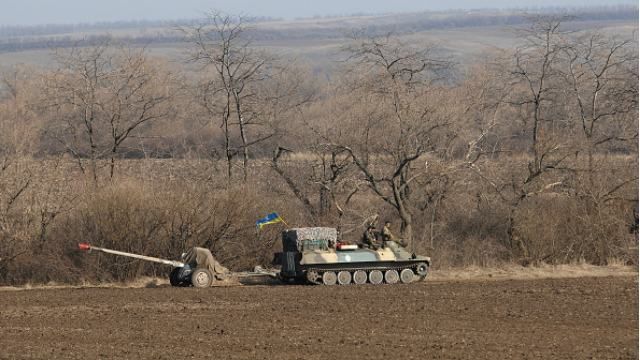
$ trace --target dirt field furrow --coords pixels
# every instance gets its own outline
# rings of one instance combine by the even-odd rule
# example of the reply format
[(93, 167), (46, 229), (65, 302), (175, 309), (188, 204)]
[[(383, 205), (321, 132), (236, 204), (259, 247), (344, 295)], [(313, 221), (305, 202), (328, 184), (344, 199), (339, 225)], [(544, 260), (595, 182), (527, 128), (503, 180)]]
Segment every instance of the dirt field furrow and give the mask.
[(203, 289), (165, 287), (142, 289), (110, 288), (50, 289), (0, 292), (0, 359), (36, 358), (40, 359), (63, 358), (80, 359), (107, 358), (180, 359), (197, 358), (235, 359), (467, 359), (570, 359), (638, 359), (638, 278), (633, 276), (618, 277), (530, 280), (439, 282), (391, 286), (330, 287), (312, 286), (246, 286)]

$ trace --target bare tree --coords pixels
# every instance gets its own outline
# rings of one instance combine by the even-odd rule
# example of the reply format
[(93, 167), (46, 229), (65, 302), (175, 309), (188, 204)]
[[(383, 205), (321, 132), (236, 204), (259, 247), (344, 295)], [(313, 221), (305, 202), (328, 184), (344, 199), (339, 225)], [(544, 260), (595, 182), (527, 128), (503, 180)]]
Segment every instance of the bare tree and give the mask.
[[(600, 196), (609, 197), (635, 181), (637, 177), (620, 180), (601, 192), (596, 184), (606, 176), (595, 172), (593, 157), (599, 147), (609, 143), (637, 139), (637, 130), (628, 120), (637, 116), (637, 83), (629, 78), (638, 78), (625, 67), (632, 59), (626, 42), (608, 41), (592, 34), (584, 38), (562, 29), (564, 18), (539, 16), (523, 34), (524, 44), (507, 58), (498, 60), (495, 68), (489, 71), (489, 76), (476, 85), (471, 113), (482, 121), (476, 137), (472, 135), (466, 160), (469, 168), (489, 185), (509, 208), (507, 226), (508, 245), (514, 253), (526, 261), (556, 260), (559, 254), (553, 243), (549, 252), (532, 254), (529, 248), (536, 234), (520, 234), (520, 228), (526, 228), (527, 224), (517, 224), (522, 206), (536, 198), (566, 197), (580, 191), (579, 174), (587, 173), (590, 185), (583, 186), (590, 194), (594, 191)], [(519, 152), (519, 143), (526, 144), (527, 156), (523, 158), (512, 157), (515, 166), (509, 170), (498, 170), (489, 162), (480, 160), (486, 157), (493, 158), (500, 152)], [(579, 155), (590, 154), (587, 167), (582, 166)], [(539, 218), (544, 210), (538, 206)], [(511, 149), (506, 143), (511, 138)]]
[(47, 110), (53, 108), (56, 112), (56, 117), (62, 119), (61, 124), (57, 124), (48, 132), (57, 140), (74, 156), (82, 172), (85, 173), (85, 165), (83, 158), (88, 157), (89, 165), (93, 179), (97, 184), (97, 161), (99, 157), (99, 144), (96, 132), (99, 121), (98, 114), (100, 109), (99, 96), (99, 89), (103, 80), (108, 76), (110, 60), (106, 55), (107, 44), (87, 49), (72, 49), (68, 55), (60, 54), (59, 61), (61, 67), (47, 82), (45, 89), (46, 102)]
[(32, 229), (34, 218), (29, 214), (25, 214), (20, 210), (19, 203), (25, 197), (25, 193), (32, 184), (32, 175), (28, 169), (24, 169), (14, 158), (3, 157), (0, 163), (0, 274), (6, 274), (6, 267), (16, 258), (28, 252), (30, 248)]
[[(271, 166), (280, 176), (316, 222), (328, 220), (334, 208), (339, 220), (339, 227), (347, 205), (359, 189), (358, 184), (351, 184), (350, 188), (343, 201), (338, 195), (341, 191), (341, 187), (351, 180), (347, 175), (353, 164), (350, 157), (343, 148), (326, 144), (318, 144), (306, 150), (310, 151), (301, 155), (309, 157), (308, 161), (296, 160), (292, 170), (288, 171), (281, 165), (283, 155), (291, 150), (280, 147), (276, 150), (272, 159)], [(309, 161), (310, 173), (305, 177), (301, 176), (301, 171), (295, 168), (300, 166)], [(313, 195), (317, 195), (317, 202), (311, 199)], [(314, 191), (304, 191), (310, 188)]]
[(109, 177), (113, 178), (116, 158), (124, 143), (149, 123), (167, 117), (169, 109), (166, 105), (173, 92), (170, 84), (171, 74), (162, 71), (147, 59), (145, 48), (138, 50), (121, 46), (115, 47), (106, 42), (97, 46), (85, 48), (78, 46), (66, 51), (59, 50), (56, 55), (60, 68), (46, 80), (44, 107), (48, 111), (55, 110), (55, 117), (47, 133), (63, 145), (65, 150), (73, 154), (83, 174), (88, 166), (94, 182), (98, 182), (98, 160), (106, 157), (110, 158), (109, 167)]
[(638, 138), (637, 120), (638, 97), (637, 68), (637, 47), (632, 45), (631, 41), (608, 38), (598, 33), (591, 33), (574, 40), (566, 50), (568, 59), (565, 74), (573, 99), (570, 103), (577, 109), (573, 113), (577, 120), (578, 135), (582, 138), (576, 141), (576, 153), (586, 153), (588, 157), (587, 169), (589, 188), (594, 189), (594, 155), (600, 148), (612, 143), (625, 143)]
[(228, 180), (232, 180), (232, 160), (237, 151), (233, 143), (232, 126), (237, 126), (241, 144), (238, 148), (242, 154), (243, 177), (246, 182), (249, 159), (249, 148), (266, 138), (250, 139), (248, 126), (256, 121), (257, 111), (251, 106), (256, 100), (256, 85), (268, 77), (267, 68), (272, 60), (266, 53), (255, 50), (251, 45), (251, 41), (248, 37), (246, 19), (240, 16), (234, 16), (213, 12), (207, 15), (207, 23), (190, 29), (183, 29), (187, 36), (187, 40), (194, 45), (189, 61), (201, 64), (203, 70), (211, 73), (201, 90), (202, 103), (212, 115), (220, 117), (224, 135)]
[(354, 123), (362, 125), (353, 139), (355, 144), (341, 144), (342, 148), (349, 153), (370, 189), (381, 199), (396, 211), (401, 220), (401, 234), (410, 243), (413, 237), (413, 215), (412, 186), (417, 184), (417, 180), (427, 174), (425, 166), (413, 166), (428, 152), (435, 151), (452, 136), (446, 132), (449, 123), (446, 115), (438, 110), (438, 104), (434, 101), (452, 65), (449, 61), (440, 58), (435, 47), (417, 48), (402, 43), (395, 37), (389, 35), (381, 38), (366, 38), (347, 48), (349, 54), (348, 63), (354, 66), (351, 73), (354, 81), (349, 89), (356, 104), (362, 102), (361, 98), (373, 105), (375, 110), (352, 114)]
[(517, 249), (523, 257), (528, 258), (529, 252), (523, 238), (517, 235), (515, 223), (518, 210), (524, 201), (528, 198), (562, 185), (564, 181), (557, 181), (557, 179), (545, 178), (545, 174), (558, 169), (571, 153), (561, 132), (556, 130), (562, 125), (561, 98), (560, 68), (563, 54), (567, 47), (566, 34), (561, 27), (564, 18), (550, 17), (540, 17), (533, 19), (530, 29), (524, 30), (524, 45), (515, 51), (510, 68), (510, 82), (504, 90), (508, 93), (500, 99), (515, 110), (519, 117), (523, 136), (527, 139), (530, 156), (527, 160), (527, 171), (522, 179), (513, 178), (509, 187), (501, 187), (502, 197), (509, 200), (510, 208), (507, 230), (511, 249)]
[(134, 136), (136, 131), (153, 122), (167, 118), (172, 113), (168, 104), (176, 90), (172, 85), (173, 74), (152, 63), (147, 57), (144, 49), (140, 50), (127, 48), (122, 50), (116, 59), (117, 66), (108, 87), (108, 92), (103, 107), (108, 119), (110, 134), (110, 178), (114, 177), (115, 161), (119, 150), (128, 139)]
[(38, 96), (40, 83), (38, 83), (41, 73), (38, 69), (23, 65), (19, 65), (8, 69), (0, 75), (0, 154), (23, 155), (37, 153), (39, 144), (38, 137), (42, 124), (39, 118), (33, 110), (34, 99)]

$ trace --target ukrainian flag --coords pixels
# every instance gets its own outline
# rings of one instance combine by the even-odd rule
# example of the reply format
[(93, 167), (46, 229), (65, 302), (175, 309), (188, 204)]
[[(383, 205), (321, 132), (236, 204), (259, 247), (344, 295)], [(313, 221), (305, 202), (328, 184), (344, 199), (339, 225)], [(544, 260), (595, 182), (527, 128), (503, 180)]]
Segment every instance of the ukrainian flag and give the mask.
[(278, 214), (274, 212), (269, 214), (263, 218), (260, 219), (256, 221), (256, 227), (258, 227), (258, 229), (263, 229), (261, 228), (265, 225), (272, 224), (280, 222), (284, 222), (284, 221)]

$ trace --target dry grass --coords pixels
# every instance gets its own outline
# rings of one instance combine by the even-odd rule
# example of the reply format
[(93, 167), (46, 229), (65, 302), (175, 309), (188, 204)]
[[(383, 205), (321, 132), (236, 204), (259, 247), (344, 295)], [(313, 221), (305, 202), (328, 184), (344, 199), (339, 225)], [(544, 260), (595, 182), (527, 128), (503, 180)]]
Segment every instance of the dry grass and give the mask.
[(620, 265), (598, 266), (586, 264), (580, 264), (550, 265), (545, 264), (535, 267), (524, 267), (512, 264), (493, 268), (469, 267), (462, 269), (457, 269), (433, 271), (430, 276), (430, 280), (435, 281), (447, 281), (494, 280), (498, 281), (503, 280), (514, 280), (537, 279), (560, 278), (600, 277), (619, 276), (629, 276), (638, 277), (638, 267)]
[(149, 288), (170, 286), (168, 279), (156, 277), (140, 277), (132, 280), (120, 282), (104, 282), (86, 281), (76, 285), (72, 285), (55, 282), (51, 282), (44, 284), (35, 284), (29, 283), (19, 286), (1, 286), (0, 291), (18, 291), (29, 290), (52, 289), (68, 289), (91, 288)]
[[(613, 277), (624, 276), (638, 278), (638, 267), (620, 265), (596, 266), (585, 264), (570, 264), (568, 265), (543, 265), (536, 267), (525, 267), (514, 265), (506, 265), (492, 268), (470, 267), (446, 270), (437, 270), (430, 273), (427, 282), (484, 281), (490, 280), (497, 281), (571, 278), (596, 277)], [(0, 291), (17, 291), (51, 289), (107, 288), (147, 288), (166, 287), (170, 286), (168, 279), (156, 277), (140, 277), (129, 281), (117, 282), (94, 282), (88, 281), (78, 285), (68, 285), (52, 282), (45, 284), (27, 284), (20, 286), (0, 286)], [(217, 286), (243, 286), (243, 284), (232, 279), (215, 285)], [(253, 281), (252, 285), (268, 285), (274, 282), (265, 277), (265, 281)]]

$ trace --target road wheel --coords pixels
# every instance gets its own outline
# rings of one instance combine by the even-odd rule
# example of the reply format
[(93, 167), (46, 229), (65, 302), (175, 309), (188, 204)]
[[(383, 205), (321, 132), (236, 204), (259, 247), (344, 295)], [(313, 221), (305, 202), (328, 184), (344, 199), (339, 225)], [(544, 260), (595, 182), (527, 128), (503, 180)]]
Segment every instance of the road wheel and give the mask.
[(337, 281), (337, 277), (336, 273), (331, 271), (328, 271), (322, 274), (322, 280), (324, 285), (329, 285), (327, 286), (334, 285), (335, 285)]
[(384, 275), (385, 281), (388, 284), (396, 284), (399, 280), (399, 275), (397, 271), (395, 270), (387, 270)]
[(353, 282), (358, 285), (361, 285), (366, 283), (367, 281), (367, 274), (365, 271), (361, 270), (358, 270), (354, 272), (353, 277)]
[(413, 282), (414, 278), (414, 272), (410, 269), (405, 269), (400, 272), (400, 281), (405, 284), (407, 284)]
[(369, 282), (376, 285), (382, 283), (384, 278), (383, 273), (379, 270), (372, 270), (369, 274)]
[(193, 286), (197, 288), (202, 288), (211, 287), (213, 280), (213, 276), (211, 272), (207, 269), (202, 268), (194, 270), (191, 276), (191, 281)]
[(337, 280), (340, 285), (346, 285), (351, 283), (351, 281), (352, 277), (350, 272), (348, 271), (340, 271), (337, 276)]
[(313, 270), (309, 270), (311, 271), (307, 271), (306, 275), (308, 282), (312, 283), (313, 284), (319, 284), (319, 282), (320, 276), (317, 271)]
[(416, 267), (416, 272), (419, 277), (424, 278), (427, 276), (428, 272), (428, 267), (427, 263), (419, 263)]
[(175, 287), (183, 286), (183, 282), (180, 278), (180, 276), (182, 268), (177, 267), (172, 269), (169, 276), (170, 284)]

